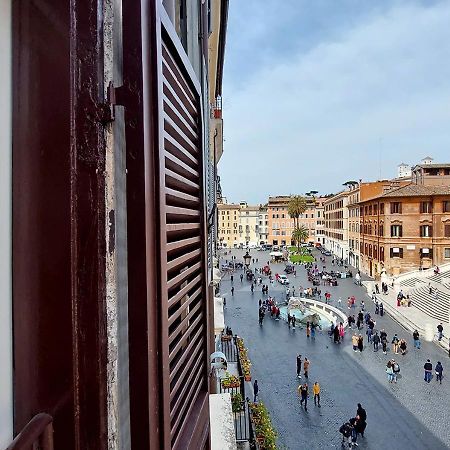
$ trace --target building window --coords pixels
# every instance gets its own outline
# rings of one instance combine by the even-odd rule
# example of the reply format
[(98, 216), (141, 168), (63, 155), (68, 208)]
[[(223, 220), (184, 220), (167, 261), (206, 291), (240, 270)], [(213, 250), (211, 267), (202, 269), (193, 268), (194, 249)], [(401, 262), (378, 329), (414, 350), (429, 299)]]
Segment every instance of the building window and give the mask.
[(428, 248), (421, 248), (420, 250), (420, 254), (421, 258), (432, 258), (432, 249)]
[(403, 258), (403, 248), (394, 247), (390, 249), (390, 257), (393, 258)]
[(450, 201), (444, 201), (443, 204), (443, 212), (450, 212)]
[(380, 203), (380, 214), (383, 215), (384, 215), (384, 203)]
[(402, 212), (402, 206), (401, 202), (392, 202), (390, 205), (390, 210), (391, 214), (401, 214)]
[(446, 237), (450, 237), (450, 225), (446, 224), (445, 226), (444, 224), (444, 236)]
[(450, 248), (445, 248), (444, 251), (444, 258), (449, 259), (450, 259)]
[(391, 225), (391, 237), (402, 237), (402, 225)]
[(423, 213), (432, 213), (432, 202), (421, 202), (420, 207), (420, 212)]
[(379, 236), (384, 236), (384, 226), (385, 225), (381, 224), (379, 226)]
[(384, 261), (384, 247), (380, 247), (380, 261)]
[(424, 225), (420, 226), (420, 237), (432, 237), (432, 226), (428, 225)]
[(373, 207), (373, 211), (374, 215), (377, 215), (378, 213), (378, 206), (376, 203)]

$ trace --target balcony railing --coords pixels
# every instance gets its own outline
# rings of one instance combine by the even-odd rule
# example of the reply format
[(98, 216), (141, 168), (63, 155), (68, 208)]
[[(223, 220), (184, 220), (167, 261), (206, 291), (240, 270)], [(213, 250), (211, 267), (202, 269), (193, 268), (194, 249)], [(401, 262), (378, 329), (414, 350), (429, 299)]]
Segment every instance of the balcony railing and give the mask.
[(49, 415), (45, 413), (40, 413), (33, 417), (30, 421), (16, 437), (6, 450), (29, 450), (30, 448), (42, 450), (54, 450), (53, 439), (53, 418)]

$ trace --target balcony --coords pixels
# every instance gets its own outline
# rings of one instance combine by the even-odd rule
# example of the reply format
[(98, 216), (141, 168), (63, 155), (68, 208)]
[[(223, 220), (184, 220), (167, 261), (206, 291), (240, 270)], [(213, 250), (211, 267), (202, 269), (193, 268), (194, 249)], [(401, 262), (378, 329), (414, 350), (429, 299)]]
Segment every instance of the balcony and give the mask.
[(30, 448), (42, 450), (54, 450), (53, 439), (53, 419), (49, 414), (41, 413), (33, 417), (30, 421), (16, 437), (6, 450), (29, 450)]

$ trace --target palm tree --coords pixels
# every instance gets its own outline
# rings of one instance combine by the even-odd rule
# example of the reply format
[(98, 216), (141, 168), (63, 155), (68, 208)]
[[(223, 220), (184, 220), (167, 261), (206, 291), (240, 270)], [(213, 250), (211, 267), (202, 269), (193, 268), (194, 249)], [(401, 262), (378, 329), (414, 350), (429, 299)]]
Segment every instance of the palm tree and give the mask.
[(304, 212), (307, 208), (306, 199), (300, 195), (296, 195), (291, 197), (288, 204), (288, 213), (290, 217), (294, 219), (294, 222), (295, 228), (298, 228), (298, 220), (300, 215), (304, 213)]
[(292, 239), (297, 245), (298, 252), (300, 253), (300, 244), (304, 242), (308, 239), (309, 235), (309, 233), (308, 229), (304, 225), (300, 225), (293, 230), (292, 235)]

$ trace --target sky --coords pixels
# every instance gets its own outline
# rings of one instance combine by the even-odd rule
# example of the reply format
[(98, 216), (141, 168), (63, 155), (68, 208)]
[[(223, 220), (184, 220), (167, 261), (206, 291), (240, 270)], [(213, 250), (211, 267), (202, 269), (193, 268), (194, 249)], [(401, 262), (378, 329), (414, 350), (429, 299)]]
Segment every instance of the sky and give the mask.
[(437, 162), (450, 162), (450, 0), (230, 0), (223, 89), (224, 152), (219, 164), (222, 192), (229, 202), (247, 201), (252, 204), (265, 203), (269, 195), (302, 194), (312, 190), (325, 194), (342, 190), (344, 181), (361, 179), (365, 181), (396, 177), (398, 164), (403, 162), (413, 165), (429, 155)]

